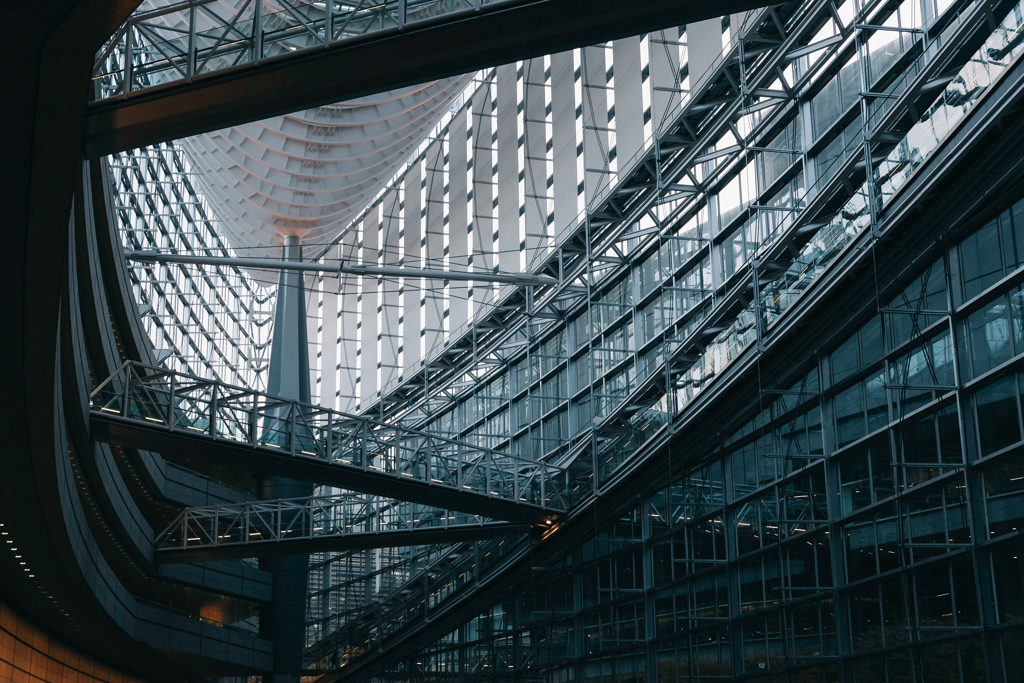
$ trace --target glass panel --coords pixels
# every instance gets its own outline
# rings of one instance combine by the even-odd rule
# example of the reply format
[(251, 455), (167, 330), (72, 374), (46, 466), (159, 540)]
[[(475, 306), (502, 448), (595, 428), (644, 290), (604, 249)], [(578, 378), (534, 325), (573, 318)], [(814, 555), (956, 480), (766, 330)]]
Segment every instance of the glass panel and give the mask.
[(996, 256), (999, 252), (999, 235), (996, 221), (992, 221), (963, 241), (959, 248), (964, 296), (965, 299), (970, 299), (998, 280), (1002, 275), (1002, 264)]
[(872, 443), (859, 446), (844, 455), (839, 465), (840, 499), (842, 514), (848, 514), (894, 494), (893, 485), (892, 466), (890, 461), (888, 439), (880, 440), (873, 440)]
[(977, 377), (1014, 356), (1009, 303), (1007, 297), (1002, 296), (970, 316), (966, 322), (969, 341), (972, 376)]
[(985, 469), (983, 475), (986, 508), (989, 536), (997, 536), (1014, 532), (1024, 527), (1024, 463), (1018, 454), (1011, 457), (1005, 458)]
[(980, 450), (981, 455), (986, 455), (1021, 440), (1020, 418), (1017, 401), (1017, 389), (1014, 377), (1008, 377), (999, 380), (978, 390), (973, 397)]

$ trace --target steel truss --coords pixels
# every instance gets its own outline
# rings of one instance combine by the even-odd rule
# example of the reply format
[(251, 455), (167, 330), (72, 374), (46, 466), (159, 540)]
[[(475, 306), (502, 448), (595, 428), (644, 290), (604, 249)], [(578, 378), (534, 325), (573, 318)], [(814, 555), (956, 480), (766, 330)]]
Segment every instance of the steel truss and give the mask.
[[(695, 323), (681, 339), (665, 340), (667, 351), (660, 367), (626, 397), (612, 415), (587, 435), (600, 456), (620, 451), (616, 465), (644, 453), (650, 454), (674, 424), (690, 415), (687, 404), (729, 364), (751, 348), (759, 353), (777, 323), (858, 238), (876, 239), (877, 219), (914, 177), (915, 173), (952, 134), (967, 115), (1020, 59), (1022, 28), (1013, 12), (1000, 24), (992, 19), (1015, 7), (1012, 3), (981, 3), (937, 27), (946, 32), (940, 45), (918, 47), (916, 72), (867, 121), (862, 134), (839, 169), (808, 189), (777, 232), (759, 247), (756, 254), (692, 314)], [(466, 385), (485, 381), (524, 353), (522, 349), (571, 316), (598, 285), (624, 273), (701, 207), (703, 194), (718, 186), (750, 156), (769, 123), (783, 117), (802, 89), (834, 63), (833, 56), (861, 49), (862, 34), (876, 30), (888, 7), (878, 2), (863, 9), (857, 23), (843, 26), (837, 40), (811, 41), (823, 22), (836, 14), (830, 2), (819, 2), (792, 16), (778, 14), (786, 6), (765, 11), (682, 110), (676, 127), (632, 165), (602, 204), (554, 254), (541, 271), (559, 275), (561, 285), (541, 291), (529, 301), (525, 314), (510, 313), (503, 326), (469, 331), (465, 338), (449, 345), (445, 359), (428, 365), (429, 370), (380, 401), (378, 412), (422, 426), (472, 391)], [(415, 605), (445, 590), (446, 577), (401, 601), (395, 593), (392, 608), (375, 619), (378, 629), (372, 642), (399, 641), (424, 624)], [(672, 399), (667, 428), (639, 434), (644, 411), (664, 397)], [(780, 69), (791, 57), (821, 54), (796, 83), (785, 83)], [(677, 205), (666, 215), (658, 214), (659, 198), (681, 192), (671, 188), (685, 187)], [(746, 137), (737, 135), (736, 121), (755, 112), (763, 114)], [(478, 584), (474, 582), (452, 587), (446, 604), (466, 599)], [(740, 143), (708, 154), (727, 129)], [(777, 28), (782, 39), (765, 41), (765, 27)], [(697, 183), (696, 165), (710, 163), (714, 165)], [(643, 233), (639, 226), (646, 215), (658, 229)], [(370, 619), (382, 603), (375, 603), (359, 618)], [(453, 567), (453, 575), (472, 565), (471, 558)], [(783, 88), (768, 92), (767, 85), (780, 78)], [(879, 96), (864, 89), (859, 104)], [(711, 253), (707, 244), (691, 262)], [(721, 359), (717, 366), (707, 361), (717, 353)], [(401, 402), (415, 400), (408, 410)], [(789, 27), (780, 16), (793, 19)]]
[[(453, 340), (418, 373), (366, 411), (422, 427), (521, 357), (525, 350), (571, 316), (599, 291), (601, 283), (617, 280), (646, 251), (672, 236), (702, 206), (707, 190), (749, 152), (741, 144), (707, 158), (706, 150), (725, 134), (738, 132), (733, 120), (751, 97), (741, 83), (772, 84), (780, 75), (788, 49), (796, 49), (830, 16), (829, 3), (821, 2), (799, 17), (789, 17), (796, 4), (759, 12), (753, 27), (694, 89), (655, 142), (622, 165), (618, 183), (591, 204), (590, 209), (536, 271), (559, 277), (560, 285), (531, 292), (513, 291), (462, 337)], [(451, 571), (417, 581), (367, 605), (365, 614), (354, 613), (334, 623), (373, 622), (376, 626), (377, 644), (416, 624), (431, 595), (466, 595), (482, 584), (483, 570), (476, 561), (482, 552), (507, 557), (515, 547), (511, 544), (479, 543), (457, 561)], [(644, 418), (622, 421), (623, 412), (652, 406), (647, 387), (624, 400), (617, 413), (585, 435), (585, 441), (570, 449), (565, 460), (585, 478), (592, 470), (589, 455), (599, 443), (607, 450), (636, 450), (662, 426)], [(792, 105), (798, 89), (812, 77), (813, 71), (785, 91), (787, 98), (767, 97), (752, 114), (758, 124), (746, 140), (762, 138), (769, 121)], [(740, 62), (745, 50), (760, 60), (775, 51), (771, 64), (741, 73)], [(838, 50), (837, 41), (820, 47), (819, 70)], [(311, 665), (331, 638), (325, 634), (308, 655)], [(698, 165), (713, 166), (698, 182), (695, 171)], [(706, 256), (711, 246), (705, 244), (691, 262)], [(702, 305), (710, 308), (716, 296), (708, 293)], [(783, 17), (798, 24), (787, 31)]]
[(190, 82), (197, 77), (240, 66), (256, 66), (264, 59), (342, 43), (366, 35), (398, 30), (407, 26), (453, 14), (480, 9), (482, 3), (440, 3), (435, 0), (375, 3), (342, 1), (315, 3), (304, 0), (281, 2), (275, 11), (259, 0), (245, 0), (231, 7), (213, 0), (184, 0), (133, 14), (110, 39), (96, 57), (93, 75), (100, 79), (99, 99), (114, 98), (143, 93), (152, 88), (176, 81)]
[(333, 0), (329, 2), (244, 0), (228, 3), (211, 0), (183, 0), (134, 14), (97, 53), (93, 71), (97, 99), (86, 116), (86, 154), (106, 154), (281, 114), (295, 108), (328, 104), (502, 64), (757, 7), (762, 0), (676, 3), (670, 0), (654, 0), (632, 5), (604, 0), (394, 0), (372, 3), (361, 0)]
[[(534, 272), (559, 278), (559, 285), (511, 294), (495, 306), (481, 322), (450, 343), (418, 373), (366, 411), (417, 426), (448, 409), (472, 387), (522, 356), (525, 345), (534, 343), (569, 317), (599, 290), (600, 283), (612, 281), (632, 267), (637, 255), (671, 237), (704, 204), (707, 191), (737, 168), (737, 162), (753, 157), (749, 143), (764, 136), (779, 114), (791, 107), (799, 89), (827, 65), (838, 49), (835, 43), (823, 46), (815, 67), (780, 92), (767, 88), (783, 77), (781, 70), (788, 62), (787, 54), (829, 17), (829, 3), (821, 2), (795, 18), (787, 15), (799, 5), (789, 4), (759, 12), (752, 27), (700, 82), (661, 133), (633, 159), (621, 161), (618, 183), (597, 198)], [(739, 143), (708, 154), (726, 134), (738, 137)], [(741, 136), (736, 123), (743, 118), (752, 132)], [(690, 257), (695, 262), (708, 253), (709, 244)], [(798, 25), (786, 31), (782, 17)], [(717, 298), (708, 293), (706, 304)]]
[(529, 525), (491, 520), (478, 515), (429, 507), (419, 504), (352, 493), (347, 494), (229, 504), (187, 508), (156, 538), (157, 558), (163, 562), (192, 562), (272, 555), (461, 542), (500, 535), (523, 534), (530, 529)]
[(565, 471), (550, 464), (524, 460), (473, 445), (417, 431), (134, 362), (126, 362), (91, 393), (92, 422), (96, 438), (161, 452), (165, 456), (191, 458), (193, 467), (211, 461), (246, 470), (272, 471), (325, 484), (518, 522), (541, 522), (569, 509)]
[[(605, 283), (618, 279), (656, 245), (669, 238), (703, 206), (706, 193), (723, 182), (756, 154), (757, 144), (775, 122), (795, 105), (798, 92), (832, 64), (836, 54), (853, 49), (857, 32), (847, 25), (839, 39), (809, 43), (820, 56), (802, 77), (780, 91), (765, 87), (782, 78), (781, 68), (794, 57), (807, 55), (807, 43), (822, 21), (832, 16), (831, 2), (814, 4), (776, 46), (763, 34), (780, 25), (783, 6), (766, 11), (692, 96), (657, 145), (647, 148), (621, 175), (621, 180), (548, 258), (539, 271), (560, 277), (560, 285), (528, 293), (516, 292), (494, 309), (489, 319), (450, 344), (418, 373), (366, 411), (382, 418), (422, 427), (522, 356), (525, 349), (570, 317)], [(854, 215), (866, 220), (868, 189), (856, 190), (850, 179), (865, 178), (863, 154), (854, 149), (847, 164), (805, 191), (796, 205), (786, 210), (781, 226), (734, 275), (704, 294), (702, 301), (686, 314), (693, 322), (683, 337), (664, 340), (669, 351), (662, 366), (593, 432), (595, 444), (624, 430), (637, 431), (634, 415), (672, 391), (717, 340), (737, 347), (736, 333), (750, 331), (760, 340), (766, 326), (780, 315), (779, 302), (800, 293), (815, 270), (806, 258), (822, 261), (843, 247), (835, 238), (850, 231), (853, 222), (842, 217)], [(948, 60), (991, 10), (991, 4), (975, 7), (940, 48), (922, 57), (922, 75), (898, 101), (904, 110), (884, 109), (866, 135), (875, 142), (873, 167), (895, 152), (890, 165), (904, 167), (897, 144), (905, 135), (888, 132), (898, 121), (905, 133), (943, 90), (923, 87), (937, 71), (948, 68)], [(689, 256), (683, 271), (710, 254), (712, 247), (707, 242)], [(737, 121), (753, 113), (758, 114), (747, 137), (739, 136)], [(739, 138), (739, 144), (707, 154), (727, 132)], [(857, 205), (836, 212), (835, 197), (844, 194)], [(871, 19), (887, 10), (884, 3), (875, 3), (864, 12)], [(672, 210), (659, 217), (667, 194), (674, 195)], [(905, 120), (908, 105), (918, 107), (913, 120)], [(746, 55), (754, 55), (752, 65), (739, 68)], [(693, 179), (700, 165), (705, 170), (700, 184)], [(825, 255), (811, 242), (817, 237), (816, 245), (830, 245)], [(640, 228), (643, 222), (653, 223), (654, 229)]]

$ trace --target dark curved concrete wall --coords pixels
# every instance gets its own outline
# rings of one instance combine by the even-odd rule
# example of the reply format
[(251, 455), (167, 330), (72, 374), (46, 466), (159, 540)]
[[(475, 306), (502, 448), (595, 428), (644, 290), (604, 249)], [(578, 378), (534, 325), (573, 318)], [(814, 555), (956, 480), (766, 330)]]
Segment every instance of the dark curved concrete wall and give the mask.
[(68, 683), (142, 683), (142, 679), (108, 666), (53, 638), (16, 610), (0, 601), (0, 682), (41, 683), (47, 681), (60, 681)]
[(3, 321), (4, 353), (0, 355), (5, 444), (0, 464), (0, 649), (0, 680), (189, 680), (264, 671), (271, 667), (272, 646), (253, 632), (219, 626), (251, 615), (271, 598), (267, 573), (235, 561), (159, 568), (153, 561), (153, 537), (182, 506), (241, 500), (252, 495), (165, 463), (158, 455), (95, 444), (88, 434), (88, 396), (95, 378), (107, 375), (126, 358), (151, 360), (149, 344), (132, 304), (107, 201), (109, 187), (97, 162), (87, 167), (81, 160), (81, 133), (93, 53), (134, 8), (138, 0), (56, 0), (47, 4), (17, 5), (7, 14), (10, 51), (1, 56), (9, 98), (0, 132), (8, 178), (0, 185), (7, 240), (0, 254), (0, 317)]

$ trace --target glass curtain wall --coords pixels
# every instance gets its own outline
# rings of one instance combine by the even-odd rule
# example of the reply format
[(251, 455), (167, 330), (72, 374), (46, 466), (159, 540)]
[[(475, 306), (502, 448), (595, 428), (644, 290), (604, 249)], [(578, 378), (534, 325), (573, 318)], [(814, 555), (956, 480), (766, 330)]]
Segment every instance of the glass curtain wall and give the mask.
[(1016, 680), (1024, 634), (1024, 429), (1021, 406), (1024, 389), (1024, 203), (1021, 199), (912, 275), (881, 310), (823, 353), (796, 382), (776, 392), (750, 420), (733, 429), (689, 469), (654, 479), (631, 513), (595, 527), (594, 538), (534, 572), (529, 582), (496, 594), (493, 606), (394, 669), (407, 680), (429, 680), (445, 674), (477, 680), (526, 680), (705, 681), (742, 677), (783, 681), (838, 681), (841, 667), (856, 683)]
[[(595, 538), (535, 572), (530, 584), (494, 599), (493, 606), (394, 669), (403, 679), (454, 677), (689, 681), (741, 676), (832, 682), (843, 672), (855, 681), (1011, 680), (1019, 638), (1015, 476), (1022, 431), (1013, 309), (1018, 283), (1015, 206), (916, 273), (900, 293), (763, 405), (761, 412), (698, 459), (699, 467), (655, 481), (629, 516), (595, 528)], [(899, 97), (978, 7), (970, 3), (940, 6), (909, 1), (902, 3), (841, 5), (808, 43), (842, 45), (841, 50), (792, 60), (792, 78), (807, 73), (797, 101), (770, 120), (750, 120), (715, 139), (708, 157), (744, 140), (752, 152), (722, 168), (701, 161), (691, 176), (709, 185), (704, 198), (685, 202), (655, 243), (625, 253), (625, 266), (590, 275), (588, 298), (561, 322), (540, 323), (516, 342), (524, 349), (503, 368), (479, 374), (438, 418), (406, 413), (423, 427), (537, 458), (558, 459), (620, 416), (642, 387), (694, 333), (711, 330), (683, 374), (596, 446), (590, 485), (603, 487), (619, 473), (649, 436), (693, 402), (746, 350), (772, 332), (772, 326), (883, 210), (1017, 58), (1022, 12), (1016, 5), (988, 37), (948, 65), (938, 98), (903, 138), (873, 151), (864, 136), (899, 104)], [(705, 322), (750, 273), (750, 263), (783, 237), (823, 190), (846, 182), (851, 199), (816, 227), (815, 237), (727, 325), (712, 327)], [(454, 578), (404, 615), (389, 611), (386, 624), (365, 642), (387, 637), (460, 589)]]

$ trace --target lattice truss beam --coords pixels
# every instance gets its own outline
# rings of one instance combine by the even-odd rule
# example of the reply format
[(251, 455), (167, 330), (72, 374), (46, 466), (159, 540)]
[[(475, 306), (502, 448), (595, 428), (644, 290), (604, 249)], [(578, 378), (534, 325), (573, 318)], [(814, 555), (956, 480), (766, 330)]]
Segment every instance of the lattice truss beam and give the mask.
[[(410, 382), (382, 400), (375, 410), (411, 424), (425, 425), (471, 393), (470, 387), (502, 372), (547, 331), (569, 319), (603, 283), (613, 281), (664, 240), (682, 235), (680, 228), (701, 209), (707, 192), (717, 189), (763, 149), (763, 141), (796, 102), (797, 95), (836, 66), (840, 56), (866, 57), (867, 38), (881, 30), (892, 6), (880, 1), (863, 6), (853, 21), (843, 21), (830, 1), (807, 5), (788, 4), (761, 11), (685, 103), (671, 127), (620, 176), (619, 183), (556, 250), (541, 271), (558, 275), (562, 284), (536, 292), (512, 294), (508, 308), (492, 313), (492, 325), (476, 326)], [(874, 109), (841, 164), (804, 191), (757, 246), (754, 256), (692, 309), (681, 337), (663, 340), (667, 351), (658, 369), (638, 384), (587, 437), (602, 452), (620, 450), (630, 440), (628, 458), (649, 452), (637, 430), (645, 410), (663, 397), (673, 397), (669, 419), (685, 419), (682, 407), (713, 380), (720, 368), (706, 363), (717, 351), (722, 368), (748, 349), (772, 342), (767, 328), (782, 317), (856, 238), (876, 229), (878, 215), (982, 99), (1017, 62), (1024, 51), (1018, 10), (998, 22), (993, 19), (1013, 8), (1013, 3), (982, 3), (936, 28), (945, 32), (942, 44), (924, 51), (924, 33), (907, 31), (914, 41), (906, 53), (918, 62), (892, 94), (860, 92), (859, 105), (883, 100), (888, 105)], [(480, 542), (465, 556), (456, 559), (447, 575), (423, 579), (424, 593), (397, 590), (347, 614), (343, 624), (371, 624), (370, 644), (431, 627), (422, 617), (421, 596), (442, 595), (448, 602), (467, 599), (480, 586), (473, 578), (457, 580), (477, 566), (480, 551), (497, 552), (510, 564), (517, 546)], [(323, 632), (307, 658), (311, 665), (323, 665), (322, 650), (332, 637)], [(806, 57), (806, 67), (798, 77), (786, 76), (788, 63)], [(348, 675), (359, 675), (373, 654), (352, 660)], [(688, 261), (691, 265), (710, 255), (711, 245), (702, 244)], [(760, 196), (745, 208), (750, 216), (764, 208)], [(821, 28), (831, 22), (836, 34), (822, 39)], [(792, 163), (803, 164), (802, 153)]]
[(233, 6), (211, 0), (189, 0), (134, 13), (119, 29), (96, 56), (93, 73), (100, 81), (100, 98), (110, 98), (141, 92), (156, 86), (242, 65), (253, 64), (264, 58), (287, 55), (297, 51), (320, 47), (388, 29), (397, 29), (408, 23), (440, 16), (454, 9), (466, 9), (469, 4), (428, 2), (390, 2), (378, 3), (338, 1), (323, 3), (280, 0), (273, 9), (260, 0), (246, 0)]
[[(739, 42), (675, 114), (674, 120), (660, 132), (658, 141), (619, 174), (619, 182), (591, 207), (572, 232), (553, 250), (539, 271), (559, 277), (560, 285), (542, 290), (512, 292), (462, 337), (451, 341), (440, 355), (425, 364), (426, 368), (367, 411), (392, 416), (410, 424), (426, 425), (472, 391), (522, 356), (527, 346), (564, 321), (605, 283), (620, 275), (646, 247), (672, 237), (702, 205), (707, 189), (739, 160), (749, 156), (742, 143), (762, 137), (767, 122), (793, 104), (795, 88), (809, 80), (810, 74), (782, 91), (753, 101), (759, 106), (745, 114), (762, 125), (736, 141), (737, 126), (724, 111), (736, 116), (752, 96), (740, 91), (740, 54), (744, 48), (761, 58), (775, 48), (777, 57), (758, 71), (746, 71), (745, 77), (757, 83), (775, 84), (787, 62), (784, 49), (800, 45), (797, 31), (788, 36), (782, 31), (782, 9), (761, 11), (754, 31)], [(429, 595), (473, 592), (482, 554), (504, 554), (517, 546), (490, 542), (468, 547), (439, 572), (424, 574), (364, 604), (315, 623), (314, 643), (306, 655), (309, 666), (324, 666), (327, 652), (337, 648), (337, 628), (360, 624), (382, 637), (415, 623)], [(630, 439), (633, 429), (610, 420), (605, 432), (608, 441)], [(827, 3), (820, 3), (801, 25), (806, 35), (809, 25), (830, 15)], [(819, 46), (821, 65), (836, 55), (838, 40)], [(734, 140), (719, 153), (701, 153), (728, 133)], [(706, 257), (710, 247), (705, 244), (692, 261)], [(702, 303), (710, 307), (713, 295), (709, 290)], [(591, 435), (601, 439), (599, 425)], [(585, 452), (576, 448), (570, 456)]]
[(482, 516), (356, 493), (344, 494), (185, 508), (157, 538), (157, 555), (161, 562), (191, 562), (311, 552), (334, 552), (353, 549), (386, 548), (456, 542), (527, 533), (530, 525), (488, 519)]
[[(786, 5), (759, 12), (750, 29), (699, 84), (659, 134), (657, 144), (651, 144), (618, 173), (618, 182), (597, 198), (534, 272), (558, 277), (559, 285), (511, 293), (495, 306), (481, 322), (450, 343), (416, 375), (367, 411), (392, 416), (412, 425), (422, 423), (450, 408), (470, 387), (521, 356), (525, 346), (565, 320), (604, 283), (630, 269), (635, 256), (660, 241), (677, 237), (700, 241), (700, 236), (676, 233), (705, 203), (707, 190), (731, 174), (758, 151), (750, 148), (795, 100), (797, 91), (834, 58), (838, 43), (830, 40), (816, 49), (817, 65), (790, 83), (786, 80), (787, 48), (799, 45), (798, 31), (780, 32)], [(797, 28), (829, 16), (828, 3), (822, 3)], [(689, 258), (695, 262), (706, 256), (710, 245), (705, 244)], [(711, 304), (712, 292), (707, 291), (705, 303)]]
[[(126, 22), (97, 53), (93, 70), (96, 99), (86, 119), (86, 154), (100, 154), (212, 130), (253, 118), (265, 118), (287, 113), (280, 108), (297, 99), (301, 106), (324, 104), (519, 60), (744, 10), (764, 0), (687, 1), (651, 0), (630, 5), (609, 0), (402, 0), (334, 0), (327, 2), (308, 0), (180, 0), (155, 9), (149, 2)], [(272, 102), (274, 92), (284, 96)]]
[[(560, 278), (557, 286), (513, 292), (491, 310), (483, 321), (449, 344), (419, 372), (366, 411), (421, 428), (522, 357), (526, 347), (569, 319), (590, 300), (595, 300), (602, 284), (619, 278), (656, 245), (677, 238), (701, 243), (686, 256), (688, 266), (709, 257), (713, 246), (700, 235), (687, 233), (688, 222), (706, 205), (707, 193), (724, 184), (763, 151), (793, 154), (785, 178), (804, 164), (801, 150), (769, 149), (762, 145), (796, 106), (798, 93), (836, 64), (837, 57), (862, 48), (861, 32), (874, 30), (871, 22), (888, 10), (885, 3), (876, 2), (862, 12), (864, 24), (841, 23), (831, 2), (818, 2), (791, 18), (792, 3), (763, 10), (694, 90), (655, 143), (618, 174), (619, 178), (537, 270)], [(760, 339), (765, 325), (779, 315), (781, 301), (791, 301), (817, 272), (816, 266), (844, 247), (851, 224), (869, 220), (868, 192), (856, 189), (866, 176), (862, 142), (847, 155), (848, 162), (797, 197), (790, 206), (772, 207), (764, 205), (774, 186), (748, 205), (747, 216), (770, 211), (775, 228), (762, 238), (755, 254), (726, 281), (704, 289), (679, 326), (685, 333), (665, 342), (671, 349), (649, 381), (622, 400), (616, 414), (595, 428), (596, 436), (632, 428), (623, 422), (681, 384), (700, 385), (704, 380), (685, 376), (716, 342), (735, 346), (737, 334), (750, 330)], [(988, 10), (979, 6), (923, 66), (921, 74), (867, 131), (873, 168), (897, 151), (902, 136), (889, 130), (898, 121), (905, 130), (924, 115), (942, 87), (954, 80), (952, 74), (941, 77), (949, 55), (954, 53)], [(788, 65), (802, 56), (811, 60), (798, 77)], [(818, 35), (826, 22), (832, 22), (837, 34), (823, 39)], [(850, 206), (834, 206), (837, 192), (850, 198)], [(909, 105), (916, 106), (912, 119), (906, 119)], [(907, 162), (898, 158), (889, 165), (903, 166)]]
[(569, 509), (565, 471), (553, 465), (516, 458), (488, 449), (414, 430), (129, 361), (94, 390), (90, 398), (96, 437), (172, 455), (178, 446), (197, 465), (204, 458), (220, 458), (225, 464), (244, 470), (269, 466), (270, 471), (326, 484), (520, 522), (541, 522)]

